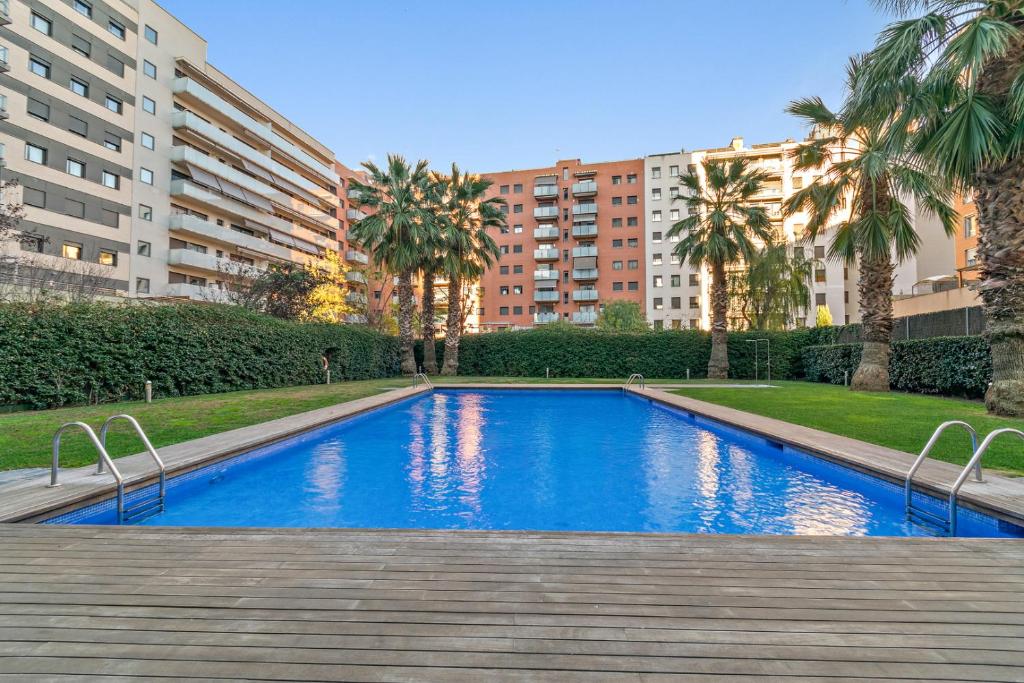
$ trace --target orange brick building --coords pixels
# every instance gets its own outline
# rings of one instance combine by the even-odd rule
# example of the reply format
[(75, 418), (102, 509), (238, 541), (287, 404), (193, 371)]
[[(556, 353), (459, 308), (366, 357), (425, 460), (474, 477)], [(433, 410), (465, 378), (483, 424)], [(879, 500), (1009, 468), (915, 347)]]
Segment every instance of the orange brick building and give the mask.
[(582, 325), (593, 325), (602, 307), (610, 300), (620, 299), (636, 302), (643, 308), (645, 300), (644, 237), (644, 159), (586, 164), (577, 159), (560, 161), (548, 168), (483, 174), (494, 182), (489, 193), (507, 201), (507, 227), (493, 235), (502, 252), (500, 261), (481, 278), (478, 314), (482, 331), (511, 327), (530, 327), (560, 320)]
[(956, 267), (961, 286), (968, 282), (977, 280), (979, 276), (977, 258), (978, 236), (978, 224), (977, 209), (971, 195), (967, 194), (956, 202), (955, 207), (960, 218), (958, 228), (954, 238)]

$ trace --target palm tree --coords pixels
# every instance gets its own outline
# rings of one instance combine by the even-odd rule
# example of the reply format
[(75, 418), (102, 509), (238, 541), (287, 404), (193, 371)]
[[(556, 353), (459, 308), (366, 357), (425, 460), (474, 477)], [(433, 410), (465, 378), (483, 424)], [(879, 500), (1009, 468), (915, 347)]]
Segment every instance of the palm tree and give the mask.
[[(854, 93), (854, 105), (865, 113), (886, 115), (898, 107), (907, 121), (913, 122), (914, 142), (919, 152), (935, 161), (944, 176), (959, 189), (973, 188), (978, 209), (981, 292), (992, 354), (993, 378), (985, 399), (989, 411), (1004, 415), (1024, 416), (1024, 252), (1020, 236), (1024, 234), (1024, 201), (1022, 144), (1024, 136), (1024, 4), (1019, 0), (873, 0), (874, 4), (905, 17), (883, 30), (873, 51), (867, 55), (865, 73)], [(918, 10), (920, 16), (904, 18)]]
[(388, 273), (398, 276), (399, 315), (398, 321), (401, 350), (401, 369), (404, 374), (415, 374), (416, 366), (413, 350), (413, 328), (414, 302), (412, 281), (414, 275), (421, 267), (424, 251), (429, 242), (434, 220), (426, 201), (429, 177), (428, 162), (420, 161), (413, 167), (400, 155), (389, 154), (385, 167), (381, 168), (369, 161), (362, 164), (369, 176), (367, 183), (354, 179), (350, 183), (350, 188), (357, 191), (356, 203), (370, 211), (369, 215), (353, 223), (349, 232), (350, 238), (361, 244), (372, 253), (374, 260), (385, 268)]
[(676, 198), (686, 200), (689, 210), (688, 217), (674, 224), (667, 234), (671, 237), (686, 233), (673, 250), (681, 262), (687, 262), (694, 268), (707, 267), (711, 272), (712, 345), (707, 374), (708, 378), (723, 379), (728, 378), (727, 319), (729, 296), (726, 267), (742, 259), (749, 260), (757, 248), (754, 239), (767, 243), (771, 238), (771, 225), (765, 208), (750, 204), (761, 188), (766, 177), (763, 171), (748, 169), (745, 159), (736, 159), (729, 162), (704, 160), (702, 165), (706, 181), (702, 183), (695, 169), (679, 177), (682, 188), (689, 191)]
[[(811, 241), (834, 226), (828, 257), (851, 264), (859, 263), (858, 289), (862, 322), (863, 355), (851, 381), (852, 390), (889, 392), (889, 359), (893, 318), (892, 291), (895, 267), (892, 256), (901, 262), (915, 254), (920, 245), (910, 201), (940, 219), (948, 236), (953, 234), (957, 222), (950, 189), (917, 154), (908, 148), (906, 135), (894, 134), (893, 127), (902, 125), (899, 119), (862, 121), (854, 111), (832, 112), (819, 97), (794, 100), (786, 110), (814, 126), (815, 136), (795, 151), (795, 169), (805, 171), (826, 166), (825, 174), (787, 200), (784, 209), (787, 215), (806, 210), (808, 217), (806, 238)], [(852, 60), (848, 73), (848, 84), (853, 85), (858, 77), (859, 62)], [(852, 197), (848, 217), (844, 218), (848, 197)]]
[(507, 224), (501, 207), (506, 202), (500, 198), (486, 198), (486, 192), (493, 182), (478, 175), (463, 172), (453, 163), (450, 175), (434, 175), (440, 191), (439, 231), (442, 245), (442, 274), (447, 278), (448, 286), (444, 360), (441, 375), (456, 375), (458, 368), (458, 355), (463, 325), (462, 306), (462, 290), (464, 284), (478, 279), (500, 256), (499, 248), (487, 230), (491, 228), (499, 228)]

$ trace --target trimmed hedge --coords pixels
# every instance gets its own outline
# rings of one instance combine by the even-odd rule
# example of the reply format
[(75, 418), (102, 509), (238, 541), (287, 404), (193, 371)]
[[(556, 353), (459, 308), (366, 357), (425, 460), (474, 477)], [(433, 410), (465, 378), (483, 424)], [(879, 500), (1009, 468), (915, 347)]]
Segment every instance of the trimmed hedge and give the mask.
[[(919, 393), (982, 398), (992, 377), (992, 367), (989, 342), (981, 336), (964, 337), (943, 337), (893, 342), (889, 366), (891, 389)], [(852, 377), (860, 360), (861, 344), (840, 344), (823, 346), (809, 346), (803, 350), (803, 363), (807, 380), (842, 385), (845, 371)]]
[(96, 304), (45, 305), (12, 304), (0, 306), (0, 404), (39, 408), (142, 398), (145, 380), (153, 381), (154, 396), (167, 397), (319, 383), (323, 381), (321, 356), (328, 355), (333, 380), (366, 379), (396, 375), (399, 371), (399, 349), (397, 339), (357, 326), (292, 322), (255, 314), (234, 306), (201, 304), (153, 305), (120, 305)]
[[(467, 376), (544, 376), (548, 369), (552, 377), (625, 377), (637, 371), (649, 378), (684, 378), (688, 368), (693, 378), (705, 378), (710, 352), (710, 334), (702, 331), (674, 330), (629, 334), (584, 330), (540, 328), (532, 330), (499, 332), (464, 336), (460, 346), (459, 374)], [(819, 339), (818, 330), (808, 329), (788, 332), (736, 332), (729, 335), (730, 376), (736, 378), (754, 378), (754, 345), (747, 340), (770, 339), (772, 378), (790, 379), (803, 377), (802, 350)], [(760, 346), (759, 375), (765, 377), (766, 344)], [(436, 346), (439, 366), (443, 358), (443, 342)], [(417, 361), (422, 362), (422, 345), (417, 345)]]

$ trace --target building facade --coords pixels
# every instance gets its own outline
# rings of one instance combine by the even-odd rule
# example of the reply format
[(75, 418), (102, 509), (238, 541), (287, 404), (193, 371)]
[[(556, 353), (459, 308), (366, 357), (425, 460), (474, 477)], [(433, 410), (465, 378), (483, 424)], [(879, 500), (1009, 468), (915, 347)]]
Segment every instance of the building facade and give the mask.
[(480, 284), (478, 313), (480, 330), (527, 327), (561, 321), (587, 326), (593, 325), (606, 302), (619, 299), (644, 304), (643, 237), (644, 195), (642, 178), (644, 163), (642, 159), (586, 164), (577, 159), (563, 160), (547, 168), (484, 174), (494, 182), (489, 193), (507, 201), (507, 228), (493, 235), (501, 251), (501, 260), (482, 277)]
[(88, 274), (106, 294), (143, 297), (185, 297), (201, 300), (223, 300), (231, 281), (273, 263), (300, 264), (339, 247), (339, 179), (331, 151), (207, 62), (205, 41), (151, 0), (21, 0), (10, 3), (10, 23), (0, 28), (0, 42), (8, 55), (8, 70), (0, 78), (9, 116), (0, 125), (8, 178), (18, 180), (26, 214), (21, 227), (41, 237), (35, 245), (6, 245), (7, 255), (32, 264), (34, 276), (57, 284), (71, 271)]

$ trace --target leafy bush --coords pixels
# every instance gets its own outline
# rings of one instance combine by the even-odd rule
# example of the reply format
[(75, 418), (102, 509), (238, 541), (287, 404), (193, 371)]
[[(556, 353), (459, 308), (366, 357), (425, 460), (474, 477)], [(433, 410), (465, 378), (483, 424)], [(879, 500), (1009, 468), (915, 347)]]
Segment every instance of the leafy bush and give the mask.
[[(891, 389), (910, 392), (981, 398), (991, 380), (992, 368), (989, 344), (982, 336), (943, 337), (893, 342), (889, 365)], [(861, 344), (810, 345), (803, 350), (803, 366), (808, 380), (842, 385), (845, 371), (852, 377), (860, 360)]]
[(328, 356), (333, 379), (367, 379), (398, 374), (398, 340), (361, 327), (286, 321), (245, 311), (241, 307), (197, 304), (123, 306), (103, 304), (44, 305), (13, 304), (0, 306), (0, 405), (18, 404), (34, 408), (141, 398), (146, 380), (152, 380), (155, 396), (177, 396), (317, 383), (323, 381), (321, 357)]

